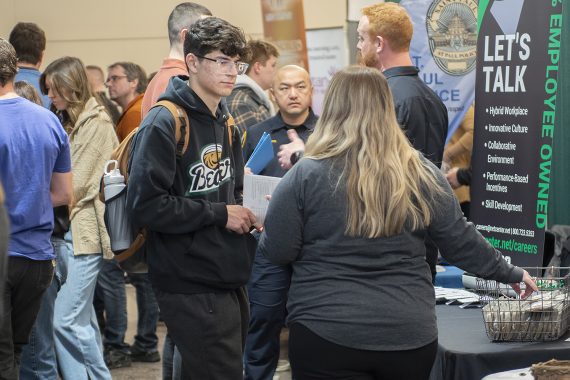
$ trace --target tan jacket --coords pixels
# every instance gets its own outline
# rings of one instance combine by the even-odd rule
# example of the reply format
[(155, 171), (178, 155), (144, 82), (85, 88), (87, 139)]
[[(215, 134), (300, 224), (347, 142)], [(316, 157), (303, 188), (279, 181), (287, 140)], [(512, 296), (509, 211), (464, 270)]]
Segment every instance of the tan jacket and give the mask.
[[(465, 115), (463, 120), (451, 138), (446, 147), (444, 153), (444, 160), (448, 162), (452, 168), (457, 167), (462, 168), (470, 166), (473, 144), (474, 120), (474, 108), (472, 105)], [(462, 186), (454, 190), (455, 195), (460, 203), (466, 202), (470, 201), (470, 188), (467, 186)]]
[(110, 245), (110, 240), (104, 224), (104, 204), (99, 199), (99, 186), (105, 163), (118, 143), (113, 124), (104, 107), (98, 104), (92, 97), (87, 103), (76, 124), (71, 130), (69, 135), (72, 165), (74, 201), (71, 207), (70, 216), (74, 251), (75, 255), (103, 253), (104, 258), (111, 259), (113, 255)]

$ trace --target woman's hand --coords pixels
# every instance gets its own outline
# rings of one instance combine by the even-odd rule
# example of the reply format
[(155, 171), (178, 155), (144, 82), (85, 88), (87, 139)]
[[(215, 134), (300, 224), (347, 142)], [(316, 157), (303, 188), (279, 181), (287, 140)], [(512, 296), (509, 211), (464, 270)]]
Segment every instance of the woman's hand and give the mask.
[(522, 282), (526, 283), (526, 287), (523, 294), (520, 287), (520, 283), (515, 283), (509, 285), (514, 289), (516, 293), (520, 295), (522, 299), (524, 299), (531, 295), (534, 291), (538, 291), (538, 287), (533, 279), (526, 270), (523, 270), (523, 275)]

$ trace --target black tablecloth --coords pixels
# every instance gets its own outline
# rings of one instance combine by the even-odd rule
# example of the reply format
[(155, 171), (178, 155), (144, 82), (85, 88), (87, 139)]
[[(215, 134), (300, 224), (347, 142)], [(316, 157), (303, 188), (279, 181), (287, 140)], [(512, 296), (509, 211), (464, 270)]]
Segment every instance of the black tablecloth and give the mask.
[(429, 380), (479, 380), (488, 374), (520, 368), (528, 367), (535, 363), (549, 360), (553, 358), (561, 360), (570, 360), (570, 342), (565, 342), (569, 335), (568, 333), (557, 341), (540, 343), (526, 342), (491, 342), (486, 335), (481, 309), (461, 309), (457, 306), (437, 305), (436, 310), (439, 333), (439, 347), (437, 357)]

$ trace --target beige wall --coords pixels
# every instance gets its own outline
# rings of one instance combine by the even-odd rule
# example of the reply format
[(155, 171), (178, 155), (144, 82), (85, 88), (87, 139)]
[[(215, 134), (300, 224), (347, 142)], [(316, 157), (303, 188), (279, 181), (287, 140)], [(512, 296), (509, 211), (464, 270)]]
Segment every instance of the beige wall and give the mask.
[[(56, 58), (66, 55), (76, 56), (82, 59), (85, 64), (95, 64), (104, 68), (116, 61), (131, 61), (142, 65), (149, 73), (158, 69), (163, 58), (168, 54), (167, 19), (172, 8), (184, 0), (55, 0), (43, 1), (21, 0), (0, 0), (2, 4), (0, 14), (0, 36), (7, 38), (12, 27), (18, 21), (34, 22), (44, 29), (48, 40), (43, 67)], [(263, 36), (260, 0), (203, 0), (198, 2), (209, 8), (215, 15), (243, 28), (246, 33), (255, 39)], [(346, 0), (304, 0), (305, 20), (307, 29), (345, 26), (346, 20)]]

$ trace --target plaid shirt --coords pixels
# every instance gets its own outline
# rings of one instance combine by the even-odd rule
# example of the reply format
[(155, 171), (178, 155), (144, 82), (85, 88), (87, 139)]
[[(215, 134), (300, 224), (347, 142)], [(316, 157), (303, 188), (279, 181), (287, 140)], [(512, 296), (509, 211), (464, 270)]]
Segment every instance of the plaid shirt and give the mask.
[(241, 87), (233, 90), (231, 94), (226, 99), (229, 110), (241, 132), (242, 137), (248, 128), (265, 120), (272, 116), (269, 109), (258, 99), (253, 90), (246, 87)]

